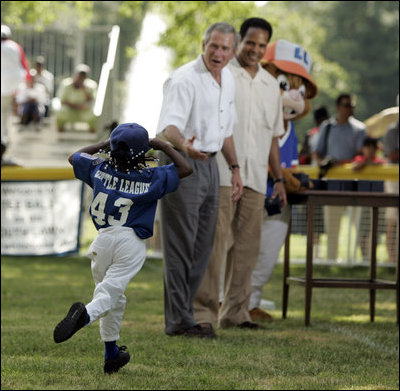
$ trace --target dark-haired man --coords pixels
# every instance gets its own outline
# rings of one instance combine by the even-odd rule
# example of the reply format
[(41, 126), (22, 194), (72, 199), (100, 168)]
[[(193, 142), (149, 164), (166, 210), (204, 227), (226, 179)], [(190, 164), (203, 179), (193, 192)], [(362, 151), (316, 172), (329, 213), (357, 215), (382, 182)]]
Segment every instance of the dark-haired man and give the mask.
[[(240, 171), (243, 184), (243, 193), (239, 202), (233, 203), (230, 197), (231, 189), (229, 170), (219, 155), (217, 155), (220, 177), (220, 201), (217, 227), (213, 250), (208, 267), (194, 302), (195, 318), (202, 328), (211, 328), (218, 323), (218, 311), (220, 328), (237, 327), (251, 329), (262, 328), (257, 324), (251, 322), (248, 307), (251, 290), (250, 285), (251, 275), (258, 258), (265, 194), (269, 161), (274, 178), (282, 178), (279, 155), (278, 138), (284, 133), (282, 104), (279, 86), (275, 78), (259, 65), (272, 34), (272, 27), (266, 20), (258, 18), (249, 18), (240, 27), (240, 42), (237, 56), (231, 60), (229, 66), (235, 78), (235, 105), (238, 117), (233, 133), (239, 167), (232, 168)], [(282, 208), (286, 205), (286, 193), (282, 180), (276, 180), (275, 195), (280, 198)], [(219, 312), (219, 285), (222, 264), (226, 264), (223, 303)]]
[[(360, 121), (354, 118), (355, 103), (351, 94), (343, 93), (338, 96), (336, 100), (336, 116), (327, 121), (321, 126), (315, 152), (318, 162), (321, 163), (325, 159), (331, 162), (335, 165), (351, 162), (356, 155), (361, 152), (364, 140), (366, 136), (365, 125)], [(341, 218), (344, 212), (346, 207), (342, 206), (324, 206), (324, 220), (327, 237), (327, 260), (336, 260), (338, 256), (338, 243)]]

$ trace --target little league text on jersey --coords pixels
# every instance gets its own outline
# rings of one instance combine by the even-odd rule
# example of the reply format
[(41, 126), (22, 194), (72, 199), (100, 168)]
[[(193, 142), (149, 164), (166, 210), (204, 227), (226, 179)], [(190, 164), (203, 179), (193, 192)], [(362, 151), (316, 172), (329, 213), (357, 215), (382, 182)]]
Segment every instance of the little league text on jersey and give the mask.
[(117, 190), (125, 193), (132, 194), (143, 194), (148, 192), (151, 183), (147, 183), (131, 181), (127, 179), (119, 178), (100, 170), (95, 173), (95, 177), (101, 180), (107, 189)]

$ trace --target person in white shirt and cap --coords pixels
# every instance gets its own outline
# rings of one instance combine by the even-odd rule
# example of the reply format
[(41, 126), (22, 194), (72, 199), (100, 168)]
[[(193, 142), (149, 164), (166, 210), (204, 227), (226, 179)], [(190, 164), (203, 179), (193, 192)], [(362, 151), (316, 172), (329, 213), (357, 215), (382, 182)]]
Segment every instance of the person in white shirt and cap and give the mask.
[(29, 72), (29, 66), (27, 58), (23, 49), (19, 44), (11, 39), (11, 29), (6, 25), (1, 25), (1, 138), (7, 139), (9, 138), (10, 124), (13, 108), (13, 100), (18, 87), (24, 80), (28, 81), (32, 78)]

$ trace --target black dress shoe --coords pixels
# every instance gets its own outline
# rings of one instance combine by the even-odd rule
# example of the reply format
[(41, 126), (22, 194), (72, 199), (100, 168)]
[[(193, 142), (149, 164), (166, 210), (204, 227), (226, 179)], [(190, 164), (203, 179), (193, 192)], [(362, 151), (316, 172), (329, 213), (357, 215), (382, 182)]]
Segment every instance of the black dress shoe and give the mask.
[(211, 323), (199, 323), (198, 326), (200, 326), (202, 328), (203, 332), (208, 333), (210, 338), (216, 338), (217, 336)]
[(216, 338), (216, 335), (211, 325), (211, 328), (207, 327), (201, 327), (201, 326), (197, 324), (197, 325), (191, 327), (184, 330), (182, 334), (183, 335), (188, 337), (209, 338)]
[(247, 321), (246, 321), (238, 325), (237, 326), (237, 327), (246, 329), (250, 329), (257, 330), (264, 329), (264, 327), (259, 324)]

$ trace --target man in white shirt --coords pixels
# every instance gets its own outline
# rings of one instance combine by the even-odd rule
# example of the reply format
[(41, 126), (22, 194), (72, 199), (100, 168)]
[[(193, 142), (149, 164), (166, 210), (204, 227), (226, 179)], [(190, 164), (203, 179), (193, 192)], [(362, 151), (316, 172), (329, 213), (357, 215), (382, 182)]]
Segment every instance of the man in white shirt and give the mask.
[(164, 87), (164, 97), (157, 129), (157, 135), (166, 139), (187, 159), (193, 169), (193, 175), (182, 180), (177, 191), (166, 196), (161, 202), (161, 227), (165, 266), (164, 273), (165, 331), (168, 336), (181, 335), (199, 337), (215, 337), (214, 333), (197, 325), (193, 315), (193, 301), (207, 266), (212, 249), (219, 205), (219, 176), (216, 153), (222, 150), (227, 166), (231, 168), (231, 197), (233, 202), (238, 202), (243, 189), (238, 167), (232, 133), (236, 115), (234, 104), (234, 81), (231, 72), (225, 67), (233, 57), (237, 46), (237, 34), (232, 25), (225, 23), (215, 23), (206, 30), (203, 40), (203, 53), (195, 60), (180, 67), (166, 81)]
[[(236, 327), (251, 329), (260, 329), (261, 325), (251, 322), (248, 307), (251, 290), (251, 275), (258, 258), (269, 162), (275, 182), (273, 197), (279, 197), (282, 208), (286, 206), (287, 201), (280, 164), (278, 138), (284, 133), (282, 102), (280, 90), (277, 80), (259, 65), (272, 34), (272, 27), (266, 20), (258, 18), (250, 18), (243, 23), (240, 30), (241, 40), (237, 56), (230, 62), (229, 67), (235, 77), (235, 104), (239, 121), (235, 124), (233, 136), (244, 189), (239, 203), (232, 203), (230, 197), (229, 172), (217, 154), (220, 173), (220, 203), (217, 228), (213, 250), (208, 267), (195, 299), (195, 318), (201, 327), (213, 330), (213, 326), (217, 324), (219, 312), (219, 326), (223, 328)], [(226, 262), (223, 306), (219, 309), (219, 284), (221, 267)]]

